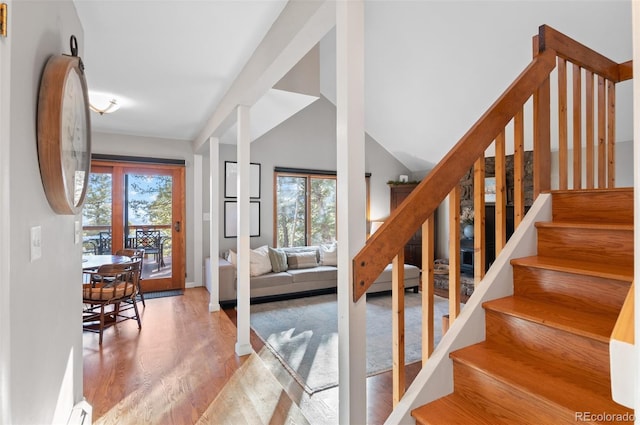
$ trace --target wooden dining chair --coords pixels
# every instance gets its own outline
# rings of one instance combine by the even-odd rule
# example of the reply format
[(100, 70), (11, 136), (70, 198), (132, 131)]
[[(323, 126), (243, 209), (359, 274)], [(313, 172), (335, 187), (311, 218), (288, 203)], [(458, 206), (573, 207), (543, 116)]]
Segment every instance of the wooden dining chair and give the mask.
[(116, 255), (126, 256), (131, 258), (132, 262), (139, 263), (136, 280), (137, 290), (137, 295), (135, 300), (140, 299), (144, 307), (146, 307), (143, 290), (141, 284), (143, 268), (144, 257), (145, 253), (144, 249), (137, 249), (127, 248), (118, 250), (115, 254)]
[[(83, 314), (83, 330), (91, 332), (99, 333), (99, 345), (102, 344), (104, 330), (124, 320), (136, 320), (138, 324), (138, 329), (141, 329), (141, 322), (135, 299), (137, 291), (135, 276), (136, 263), (107, 264), (99, 267), (97, 271), (85, 272), (87, 276), (83, 285), (83, 302), (85, 306)], [(133, 300), (134, 315), (124, 314), (120, 311), (120, 304), (129, 300)], [(107, 306), (112, 306), (112, 310), (107, 310)]]

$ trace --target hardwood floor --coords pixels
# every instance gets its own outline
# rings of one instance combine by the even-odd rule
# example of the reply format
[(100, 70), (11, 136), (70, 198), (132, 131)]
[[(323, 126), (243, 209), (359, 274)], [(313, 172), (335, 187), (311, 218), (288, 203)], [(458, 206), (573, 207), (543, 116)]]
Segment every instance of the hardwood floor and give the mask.
[[(186, 289), (184, 296), (148, 299), (146, 308), (141, 310), (143, 329), (139, 332), (135, 321), (126, 321), (105, 331), (102, 347), (98, 346), (98, 334), (83, 334), (84, 378), (84, 395), (93, 408), (93, 421), (97, 424), (170, 424), (183, 425), (206, 422), (205, 412), (235, 373), (251, 356), (238, 357), (234, 354), (235, 340), (234, 310), (208, 313), (208, 292), (203, 288)], [(251, 341), (254, 349), (285, 390), (281, 392), (278, 406), (286, 406), (293, 400), (311, 424), (337, 423), (338, 388), (334, 388), (308, 396), (281, 366), (279, 362), (266, 350), (258, 336), (252, 335)], [(392, 409), (391, 394), (391, 372), (367, 378), (368, 406), (368, 424), (382, 424)], [(407, 385), (413, 380), (419, 369), (419, 364), (407, 366)], [(282, 416), (272, 417), (271, 424), (286, 423)], [(228, 417), (223, 423), (234, 423)]]
[(234, 353), (235, 327), (223, 312), (208, 313), (208, 292), (203, 288), (186, 289), (184, 296), (152, 299), (146, 300), (146, 308), (141, 310), (142, 330), (138, 331), (137, 324), (132, 321), (126, 321), (105, 331), (102, 347), (98, 346), (98, 334), (83, 334), (84, 358), (84, 395), (93, 408), (94, 423), (105, 424), (192, 424), (196, 422), (235, 372), (247, 358), (238, 358)]

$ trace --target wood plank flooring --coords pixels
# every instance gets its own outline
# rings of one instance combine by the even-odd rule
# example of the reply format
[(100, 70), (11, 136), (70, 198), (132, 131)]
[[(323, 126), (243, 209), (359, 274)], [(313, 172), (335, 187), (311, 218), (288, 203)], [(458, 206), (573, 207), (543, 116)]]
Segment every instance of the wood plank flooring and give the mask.
[[(164, 424), (187, 425), (211, 419), (205, 412), (237, 371), (250, 356), (239, 357), (235, 355), (235, 310), (208, 313), (209, 295), (205, 288), (186, 289), (183, 296), (147, 300), (147, 307), (141, 311), (143, 326), (139, 333), (135, 321), (127, 321), (105, 331), (102, 347), (98, 346), (98, 334), (83, 334), (84, 355), (84, 395), (93, 408), (93, 422), (100, 425), (117, 424)], [(294, 401), (311, 424), (337, 424), (338, 389), (334, 388), (309, 396), (262, 344), (261, 340), (253, 333), (251, 340), (254, 349), (260, 356), (267, 368), (278, 380), (283, 387), (278, 404), (281, 410)], [(382, 424), (392, 410), (391, 389), (391, 372), (367, 378), (368, 408), (368, 424)], [(407, 366), (407, 386), (414, 379), (420, 363)], [(284, 423), (289, 420), (280, 415), (272, 417), (272, 424)], [(209, 423), (232, 423), (218, 418)], [(254, 406), (246, 406), (251, 410), (256, 410)]]

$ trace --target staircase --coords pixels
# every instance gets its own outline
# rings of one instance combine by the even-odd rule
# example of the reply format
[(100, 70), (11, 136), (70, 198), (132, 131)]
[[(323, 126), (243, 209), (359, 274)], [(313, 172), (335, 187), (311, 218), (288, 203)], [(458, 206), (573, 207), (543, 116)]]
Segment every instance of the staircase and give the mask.
[(633, 190), (625, 189), (562, 191), (552, 192), (553, 222), (536, 223), (538, 237), (537, 256), (513, 259), (514, 296), (483, 303), (486, 314), (486, 341), (452, 352), (450, 356), (454, 364), (454, 393), (411, 411), (418, 424), (554, 424), (631, 422), (633, 411), (617, 404), (611, 398), (609, 359), (609, 342), (611, 333), (633, 278)]

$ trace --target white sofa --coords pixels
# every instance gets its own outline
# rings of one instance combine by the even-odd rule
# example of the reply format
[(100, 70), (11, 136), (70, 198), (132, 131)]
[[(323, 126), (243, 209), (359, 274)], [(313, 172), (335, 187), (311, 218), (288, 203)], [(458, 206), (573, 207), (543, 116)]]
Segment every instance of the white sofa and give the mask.
[[(317, 266), (287, 270), (278, 272), (269, 272), (250, 278), (250, 297), (252, 303), (269, 301), (279, 299), (313, 295), (323, 293), (335, 292), (337, 287), (337, 267), (332, 265), (325, 265), (320, 259)], [(220, 303), (226, 306), (235, 304), (237, 296), (236, 268), (232, 263), (223, 258), (218, 258), (219, 266), (219, 293)], [(392, 286), (391, 266), (389, 264), (366, 293), (377, 293), (390, 291)], [(417, 293), (420, 281), (420, 269), (416, 266), (404, 264), (405, 289), (414, 289)], [(317, 250), (318, 259), (321, 258), (320, 248), (316, 247), (305, 247), (303, 248), (287, 248), (281, 249), (286, 252)], [(207, 287), (211, 292), (211, 285), (209, 278), (210, 259), (207, 257), (207, 270), (205, 274)]]

